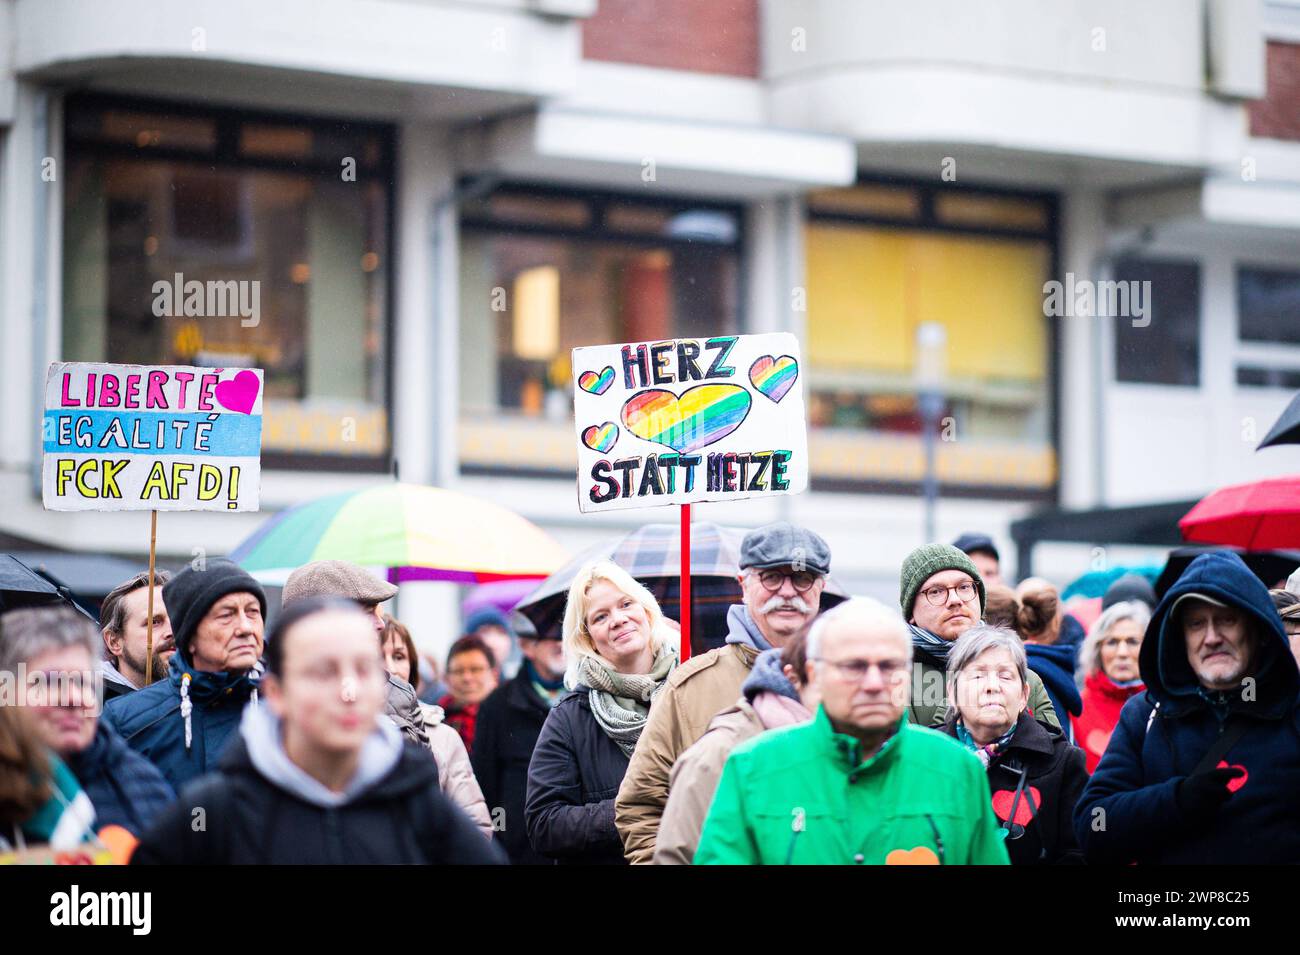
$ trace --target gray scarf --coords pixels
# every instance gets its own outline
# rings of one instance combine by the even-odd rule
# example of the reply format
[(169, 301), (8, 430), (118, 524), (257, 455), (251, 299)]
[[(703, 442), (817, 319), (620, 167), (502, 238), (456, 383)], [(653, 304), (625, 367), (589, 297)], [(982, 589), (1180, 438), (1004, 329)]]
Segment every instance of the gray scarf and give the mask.
[(604, 733), (617, 744), (626, 755), (630, 758), (648, 717), (650, 705), (662, 690), (668, 676), (678, 663), (675, 648), (664, 643), (656, 656), (648, 674), (625, 674), (615, 671), (606, 660), (596, 655), (583, 655), (578, 659), (574, 683), (576, 689), (587, 688), (591, 712)]

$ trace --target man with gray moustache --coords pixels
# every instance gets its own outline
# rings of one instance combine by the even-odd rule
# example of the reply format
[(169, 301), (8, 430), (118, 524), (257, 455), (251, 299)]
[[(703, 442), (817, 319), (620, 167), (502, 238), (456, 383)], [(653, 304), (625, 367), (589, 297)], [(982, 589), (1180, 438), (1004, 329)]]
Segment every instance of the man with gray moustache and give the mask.
[(743, 604), (730, 607), (727, 617), (729, 629), (725, 646), (694, 657), (675, 670), (656, 699), (628, 767), (616, 801), (616, 822), (628, 861), (634, 864), (651, 864), (658, 828), (668, 798), (670, 773), (679, 755), (703, 735), (716, 714), (735, 703), (758, 655), (806, 631), (817, 614), (830, 563), (830, 548), (818, 534), (783, 521), (751, 531), (742, 542), (739, 565)]

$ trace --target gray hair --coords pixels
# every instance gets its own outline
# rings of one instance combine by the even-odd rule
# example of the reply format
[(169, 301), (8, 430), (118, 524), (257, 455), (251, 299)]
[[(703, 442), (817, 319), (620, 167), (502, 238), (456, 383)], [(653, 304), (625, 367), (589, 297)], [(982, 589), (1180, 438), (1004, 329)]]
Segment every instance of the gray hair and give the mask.
[(909, 666), (912, 661), (912, 644), (908, 627), (898, 608), (869, 597), (854, 597), (840, 603), (817, 617), (808, 632), (806, 654), (807, 660), (819, 661), (822, 640), (828, 627), (838, 621), (850, 618), (867, 626), (877, 626), (894, 630), (905, 644)]
[(1101, 645), (1115, 625), (1126, 620), (1133, 620), (1144, 634), (1149, 625), (1152, 613), (1150, 608), (1143, 601), (1131, 600), (1117, 603), (1107, 609), (1097, 618), (1081, 645), (1078, 658), (1080, 682), (1101, 669), (1100, 657)]
[(61, 605), (22, 608), (10, 611), (0, 617), (0, 672), (15, 672), (20, 664), (25, 664), (45, 652), (69, 647), (84, 646), (94, 667), (99, 659), (100, 635), (90, 620), (70, 607)]
[(1019, 674), (1022, 684), (1028, 684), (1027, 656), (1021, 638), (1011, 629), (979, 623), (965, 632), (954, 644), (949, 653), (947, 663), (947, 695), (951, 705), (955, 698), (954, 689), (959, 674), (989, 649), (1004, 649), (1008, 651)]

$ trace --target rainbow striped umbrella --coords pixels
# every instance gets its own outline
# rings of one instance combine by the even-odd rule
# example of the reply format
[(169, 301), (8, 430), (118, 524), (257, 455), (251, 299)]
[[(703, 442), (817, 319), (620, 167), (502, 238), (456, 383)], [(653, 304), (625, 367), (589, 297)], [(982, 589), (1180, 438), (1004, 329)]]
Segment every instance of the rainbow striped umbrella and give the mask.
[(565, 563), (569, 555), (552, 537), (522, 517), (495, 503), (439, 488), (411, 484), (391, 483), (320, 498), (291, 508), (270, 519), (233, 551), (230, 558), (267, 583), (276, 582), (300, 565), (322, 559), (346, 560), (363, 566), (388, 568), (390, 581), (429, 580), (477, 583), (499, 580), (546, 577)]

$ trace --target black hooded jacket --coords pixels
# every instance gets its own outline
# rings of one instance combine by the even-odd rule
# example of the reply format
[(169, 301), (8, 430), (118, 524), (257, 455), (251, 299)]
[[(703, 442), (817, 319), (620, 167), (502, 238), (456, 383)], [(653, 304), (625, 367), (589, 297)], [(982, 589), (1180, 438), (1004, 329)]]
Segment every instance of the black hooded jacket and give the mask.
[[(1126, 702), (1110, 743), (1076, 807), (1075, 831), (1089, 863), (1300, 863), (1300, 672), (1290, 652), (1284, 629), (1266, 588), (1234, 553), (1209, 553), (1196, 558), (1165, 595), (1150, 621), (1139, 655), (1140, 674), (1148, 690)], [(1241, 691), (1213, 692), (1202, 688), (1189, 662), (1180, 616), (1169, 611), (1185, 594), (1203, 594), (1243, 611), (1256, 630), (1253, 677), (1242, 681)], [(1245, 773), (1229, 786), (1226, 800), (1207, 817), (1192, 814), (1178, 796), (1179, 784), (1239, 726), (1244, 728), (1215, 766), (1241, 768)]]
[(439, 791), (436, 765), (427, 751), (405, 742), (399, 761), (382, 779), (343, 805), (327, 808), (307, 802), (267, 779), (253, 766), (243, 737), (234, 738), (221, 758), (220, 771), (192, 782), (142, 839), (130, 862), (135, 864), (493, 864), (504, 861), (499, 850), (489, 842), (469, 818)]

